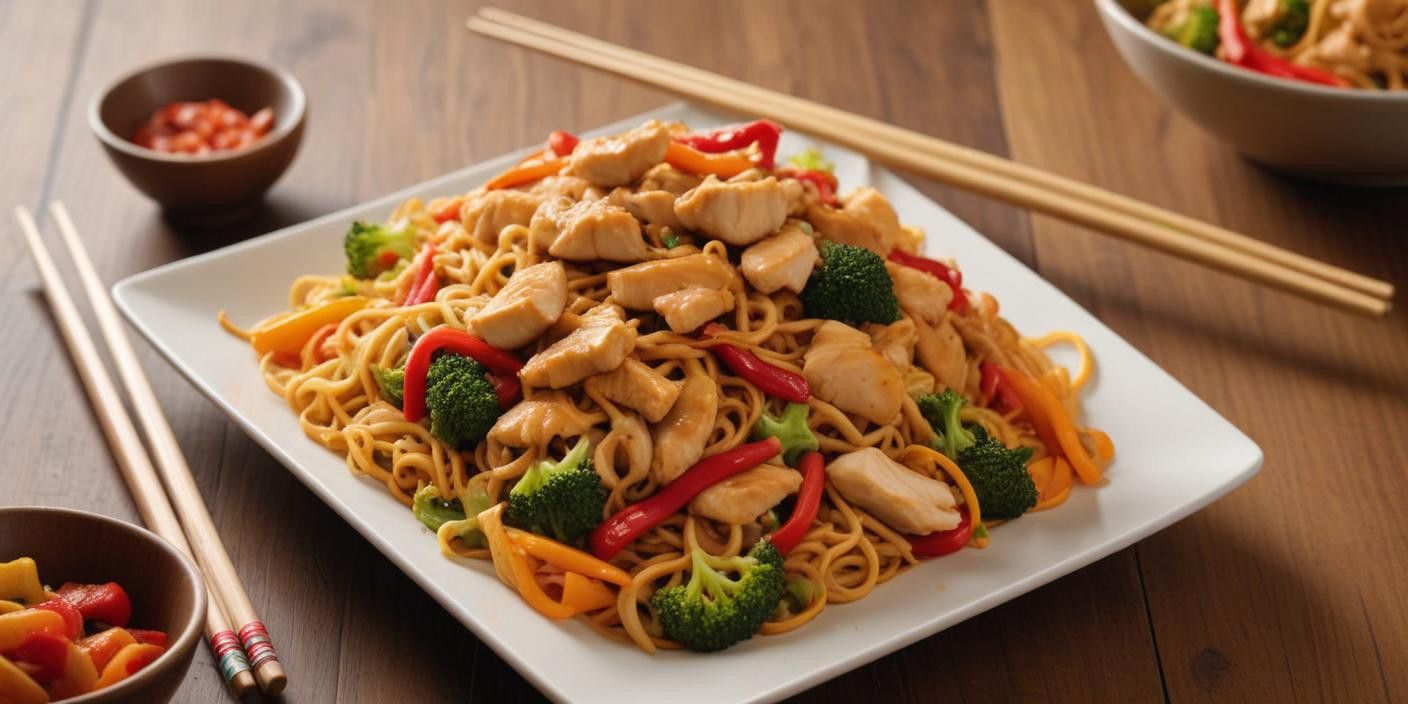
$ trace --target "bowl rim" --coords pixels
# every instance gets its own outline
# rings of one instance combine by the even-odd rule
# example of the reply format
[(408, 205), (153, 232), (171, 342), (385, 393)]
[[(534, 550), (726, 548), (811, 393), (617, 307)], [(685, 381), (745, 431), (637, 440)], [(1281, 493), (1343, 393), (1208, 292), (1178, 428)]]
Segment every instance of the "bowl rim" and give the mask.
[(191, 559), (159, 535), (141, 526), (99, 513), (65, 507), (43, 506), (0, 506), (0, 516), (19, 514), (58, 514), (80, 519), (94, 520), (116, 530), (123, 531), (154, 544), (174, 559), (188, 575), (195, 586), (194, 609), (179, 633), (161, 655), (149, 665), (113, 686), (62, 700), (66, 704), (100, 703), (106, 698), (123, 693), (157, 677), (159, 672), (172, 665), (177, 654), (192, 650), (204, 633), (208, 604), (207, 590), (202, 573)]
[(1308, 96), (1347, 102), (1361, 101), (1375, 103), (1400, 104), (1408, 103), (1408, 91), (1374, 91), (1357, 88), (1337, 88), (1273, 77), (1238, 67), (1181, 46), (1156, 33), (1136, 17), (1117, 0), (1094, 0), (1098, 10), (1124, 29), (1167, 55), (1174, 55), (1217, 72), (1224, 76), (1248, 85), (1271, 89), (1279, 89)]
[[(180, 164), (206, 164), (223, 162), (245, 157), (272, 148), (300, 128), (305, 118), (307, 101), (305, 92), (300, 82), (288, 71), (279, 67), (250, 58), (228, 54), (190, 54), (160, 60), (123, 73), (109, 81), (90, 99), (87, 109), (87, 116), (90, 128), (105, 145), (135, 157), (152, 161)], [(291, 91), (294, 117), (253, 143), (241, 149), (216, 151), (203, 155), (169, 154), (142, 147), (113, 132), (101, 118), (100, 107), (117, 86), (145, 73), (172, 66), (203, 61), (220, 61), (243, 65), (268, 74), (282, 83)]]

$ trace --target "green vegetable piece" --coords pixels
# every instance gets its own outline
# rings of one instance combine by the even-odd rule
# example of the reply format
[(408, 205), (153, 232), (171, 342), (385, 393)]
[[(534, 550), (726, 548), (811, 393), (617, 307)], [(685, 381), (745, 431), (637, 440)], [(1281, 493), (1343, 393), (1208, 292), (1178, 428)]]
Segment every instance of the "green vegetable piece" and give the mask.
[(464, 520), (466, 516), (461, 503), (459, 499), (443, 499), (434, 484), (427, 484), (415, 493), (412, 506), (413, 514), (418, 520), (433, 532), (438, 531), (443, 524), (450, 521)]
[(672, 249), (680, 244), (680, 239), (677, 233), (675, 233), (671, 228), (665, 228), (662, 237), (662, 242), (667, 249)]
[(964, 398), (951, 388), (939, 394), (926, 394), (916, 400), (922, 414), (938, 437), (932, 447), (957, 462), (961, 452), (975, 444), (976, 440), (974, 434), (963, 426), (959, 418), (960, 411), (965, 402)]
[(808, 426), (809, 405), (801, 403), (788, 403), (780, 417), (775, 417), (764, 411), (752, 430), (752, 440), (761, 440), (771, 437), (777, 437), (782, 443), (784, 461), (790, 466), (795, 465), (805, 452), (819, 449), (819, 442)]
[(541, 461), (529, 468), (509, 493), (506, 518), (510, 524), (570, 544), (575, 544), (602, 521), (608, 493), (594, 469), (588, 438), (582, 437), (559, 462)]
[(370, 279), (391, 268), (403, 260), (407, 260), (414, 256), (416, 232), (415, 227), (408, 223), (396, 231), (381, 224), (354, 222), (344, 238), (344, 248), (348, 263), (348, 273), (359, 279)]
[(403, 394), (405, 373), (403, 368), (390, 369), (372, 365), (371, 370), (382, 396), (385, 400), (399, 408), (403, 406)]
[(1202, 4), (1191, 9), (1182, 21), (1162, 28), (1161, 33), (1184, 46), (1207, 55), (1213, 55), (1220, 43), (1218, 28), (1220, 14), (1209, 4)]
[(1279, 0), (1279, 16), (1269, 29), (1268, 34), (1274, 43), (1280, 47), (1285, 48), (1295, 45), (1304, 35), (1308, 28), (1310, 20), (1310, 8), (1307, 0)]
[(1009, 448), (988, 436), (981, 426), (975, 426), (973, 432), (976, 438), (975, 444), (962, 451), (956, 461), (974, 489), (984, 518), (1016, 519), (1037, 504), (1038, 492), (1027, 466), (1033, 450), (1028, 447)]
[(884, 259), (869, 249), (823, 241), (820, 247), (822, 263), (813, 274), (800, 295), (808, 316), (842, 321), (853, 325), (866, 322), (885, 324), (893, 323), (900, 318), (899, 307)]
[(427, 373), (425, 398), (431, 421), (431, 433), (454, 449), (470, 450), (483, 439), (502, 413), (493, 384), (486, 377), (485, 368), (478, 362), (470, 358), (452, 354), (444, 354), (433, 361)]
[(825, 158), (821, 150), (816, 147), (810, 147), (786, 159), (788, 163), (793, 165), (800, 169), (830, 173), (834, 173), (835, 167), (834, 163)]
[[(708, 555), (701, 550), (693, 550), (691, 576), (687, 583), (657, 591), (651, 600), (666, 636), (692, 650), (706, 652), (723, 650), (756, 634), (765, 620), (778, 608), (786, 587), (782, 557), (767, 539), (762, 539), (744, 556), (721, 558)], [(728, 573), (738, 573), (736, 578), (729, 577)]]

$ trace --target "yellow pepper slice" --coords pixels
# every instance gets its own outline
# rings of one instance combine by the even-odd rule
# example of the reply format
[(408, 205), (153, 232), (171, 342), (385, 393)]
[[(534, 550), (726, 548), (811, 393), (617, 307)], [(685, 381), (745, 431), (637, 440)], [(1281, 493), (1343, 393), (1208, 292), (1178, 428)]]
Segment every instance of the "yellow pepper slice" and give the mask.
[(0, 614), (4, 614), (22, 610), (26, 608), (23, 604), (7, 600), (0, 600)]
[(53, 634), (68, 637), (68, 626), (58, 612), (30, 608), (21, 611), (0, 615), (0, 653), (9, 652), (20, 646), (26, 637), (37, 631), (43, 631)]
[(51, 700), (46, 691), (30, 677), (4, 656), (0, 656), (0, 700), (10, 704), (45, 704)]
[(535, 609), (549, 618), (559, 619), (569, 618), (577, 613), (573, 608), (553, 600), (545, 593), (537, 582), (528, 555), (515, 545), (510, 547), (508, 558), (517, 588), (521, 596)]
[(116, 653), (104, 668), (101, 674), (96, 680), (95, 689), (102, 689), (128, 678), (148, 665), (166, 651), (162, 646), (150, 644), (135, 643), (124, 647)]
[(27, 606), (34, 606), (47, 600), (42, 583), (39, 579), (36, 562), (31, 558), (23, 557), (4, 563), (0, 563), (0, 599), (19, 602)]
[(572, 572), (625, 587), (631, 583), (631, 577), (624, 571), (589, 554), (545, 537), (514, 528), (506, 528), (507, 533), (513, 543), (527, 554), (546, 563), (559, 568), (566, 572)]
[(61, 676), (49, 685), (49, 692), (55, 700), (61, 700), (87, 693), (93, 691), (99, 678), (99, 674), (93, 661), (77, 644), (69, 642), (65, 667)]
[(616, 595), (602, 583), (574, 572), (567, 572), (564, 576), (564, 580), (562, 604), (574, 609), (578, 613), (585, 613), (609, 607), (617, 603)]
[(270, 352), (276, 352), (297, 355), (314, 333), (325, 325), (340, 322), (369, 303), (368, 299), (360, 296), (352, 296), (333, 300), (288, 316), (267, 327), (253, 332), (250, 339), (255, 352), (262, 356)]

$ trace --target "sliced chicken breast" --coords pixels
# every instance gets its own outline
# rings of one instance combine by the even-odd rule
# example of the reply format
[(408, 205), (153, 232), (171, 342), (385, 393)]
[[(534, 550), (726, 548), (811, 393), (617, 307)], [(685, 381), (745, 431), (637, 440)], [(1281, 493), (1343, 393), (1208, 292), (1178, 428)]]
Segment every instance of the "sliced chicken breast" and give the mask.
[(680, 221), (688, 228), (733, 245), (744, 246), (751, 244), (776, 231), (783, 225), (787, 216), (787, 205), (785, 193), (774, 177), (748, 182), (722, 182), (710, 175), (702, 184), (680, 197), (675, 203), (674, 210)]
[(637, 410), (649, 422), (658, 422), (669, 412), (681, 393), (681, 384), (667, 379), (636, 358), (628, 358), (613, 371), (597, 375), (589, 381), (604, 396), (612, 402)]
[(565, 337), (533, 356), (519, 373), (521, 379), (531, 386), (560, 388), (574, 384), (594, 374), (610, 371), (620, 366), (635, 345), (636, 335), (635, 330), (625, 324), (620, 310), (612, 306), (600, 306), (581, 318), (581, 325)]
[(858, 189), (849, 195), (840, 209), (818, 204), (809, 205), (806, 216), (808, 221), (826, 238), (839, 243), (868, 248), (883, 256), (887, 255), (901, 236), (898, 216), (886, 198), (878, 190), (867, 187)]
[(574, 438), (586, 434), (593, 426), (597, 418), (578, 409), (566, 393), (553, 391), (537, 394), (521, 401), (504, 413), (490, 430), (487, 437), (508, 447), (533, 447), (545, 445), (554, 438)]
[(766, 294), (785, 288), (798, 293), (803, 289), (820, 258), (818, 250), (812, 237), (795, 224), (787, 224), (776, 234), (748, 247), (742, 254), (740, 268), (745, 279), (756, 289)]
[(564, 197), (543, 203), (532, 218), (530, 226), (530, 241), (534, 249), (558, 258), (575, 261), (589, 261), (604, 260), (620, 262), (637, 262), (648, 258), (648, 251), (640, 230), (640, 223), (624, 209), (602, 200), (572, 202)]
[(679, 257), (647, 262), (609, 272), (606, 278), (614, 301), (627, 308), (635, 310), (653, 310), (654, 301), (659, 297), (679, 290), (696, 286), (711, 289), (726, 289), (733, 281), (733, 268), (728, 262), (709, 254), (700, 253)]
[(504, 287), (492, 297), (489, 303), (469, 320), (471, 330), (493, 346), (503, 349), (514, 349), (524, 346), (538, 337), (561, 316), (566, 302), (567, 284), (565, 270), (561, 262), (553, 261), (536, 264), (515, 272)]
[(957, 527), (960, 517), (952, 491), (946, 483), (922, 475), (891, 459), (878, 449), (871, 447), (844, 454), (826, 466), (827, 477), (846, 500), (859, 506), (892, 528), (907, 534), (920, 536)]
[(542, 202), (542, 198), (533, 194), (511, 190), (495, 190), (486, 192), (467, 202), (461, 210), (461, 217), (465, 229), (478, 240), (489, 243), (497, 243), (500, 232), (506, 227), (513, 225), (529, 226), (535, 212)]
[(657, 190), (666, 191), (678, 196), (683, 194), (699, 185), (703, 179), (698, 176), (676, 169), (668, 163), (662, 163), (648, 170), (641, 179), (640, 190), (645, 191), (653, 191)]
[(672, 331), (679, 333), (691, 332), (722, 314), (734, 309), (735, 301), (733, 293), (725, 289), (712, 289), (696, 286), (669, 293), (655, 299), (654, 310), (664, 318)]
[(905, 318), (889, 325), (869, 324), (864, 329), (871, 337), (873, 349), (903, 373), (911, 368), (918, 336), (916, 325), (913, 320)]
[(675, 195), (664, 190), (629, 192), (622, 192), (618, 189), (622, 206), (638, 220), (644, 223), (660, 225), (682, 230), (683, 226), (674, 212)]
[(891, 278), (900, 307), (909, 314), (931, 324), (935, 324), (942, 320), (945, 312), (953, 297), (952, 289), (946, 283), (923, 271), (887, 261), (886, 266)]
[(689, 504), (689, 512), (727, 524), (744, 524), (752, 521), (775, 506), (785, 498), (798, 491), (802, 483), (802, 475), (797, 471), (786, 467), (765, 464), (745, 471), (711, 486), (697, 495)]
[(881, 425), (893, 421), (900, 412), (905, 391), (904, 379), (899, 370), (885, 358), (871, 348), (871, 339), (867, 334), (836, 321), (828, 321), (820, 326), (815, 333), (810, 347), (804, 356), (803, 372), (814, 395), (847, 413), (856, 415)]
[(609, 188), (633, 183), (650, 169), (664, 160), (670, 139), (668, 125), (657, 120), (652, 121), (619, 135), (585, 140), (574, 149), (563, 174), (580, 177), (598, 186)]
[(664, 418), (653, 425), (654, 451), (651, 467), (652, 476), (663, 485), (669, 483), (700, 460), (708, 440), (713, 430), (718, 406), (718, 389), (715, 380), (703, 374), (690, 374), (686, 379), (678, 399)]
[(933, 375), (941, 388), (964, 389), (967, 380), (968, 368), (966, 353), (961, 337), (950, 321), (946, 320), (936, 327), (922, 322), (917, 323), (917, 341), (916, 354), (922, 366)]

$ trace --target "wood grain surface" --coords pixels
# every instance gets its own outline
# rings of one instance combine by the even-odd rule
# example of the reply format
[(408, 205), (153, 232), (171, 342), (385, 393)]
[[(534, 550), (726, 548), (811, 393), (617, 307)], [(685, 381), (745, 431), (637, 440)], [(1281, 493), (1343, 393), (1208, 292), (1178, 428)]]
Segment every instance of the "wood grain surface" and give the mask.
[[(1266, 451), (1266, 468), (1250, 484), (1206, 510), (1110, 558), (799, 696), (805, 701), (1408, 701), (1408, 475), (1408, 326), (1401, 311), (1380, 322), (1341, 314), (1062, 224), (920, 181), (919, 187), (1085, 305), (1259, 442)], [(666, 95), (471, 36), (461, 26), (477, 3), (429, 0), (71, 1), (0, 0), (0, 67), (0, 101), (1, 197), (37, 210), (54, 196), (66, 200), (104, 278), (113, 281), (159, 264), (335, 210), (536, 141), (553, 128), (580, 130), (662, 105)], [(1071, 175), (1408, 286), (1403, 190), (1356, 190), (1294, 182), (1251, 165), (1157, 102), (1119, 61), (1088, 3), (1022, 0), (844, 1), (503, 2), (498, 5), (620, 43)], [(533, 700), (538, 694), (139, 342), (139, 353), (195, 472), (201, 490), (291, 675), (287, 702), (427, 702)], [(290, 69), (309, 91), (310, 121), (303, 151), (256, 221), (221, 233), (178, 233), (109, 167), (85, 124), (87, 103), (102, 85), (127, 69), (175, 55), (211, 51), (264, 57)], [(0, 388), (12, 411), (0, 416), (0, 505), (40, 504), (80, 507), (131, 520), (136, 516), (13, 232), (0, 251), (0, 323), (12, 351)], [(223, 702), (219, 677), (202, 649), (177, 702)]]

